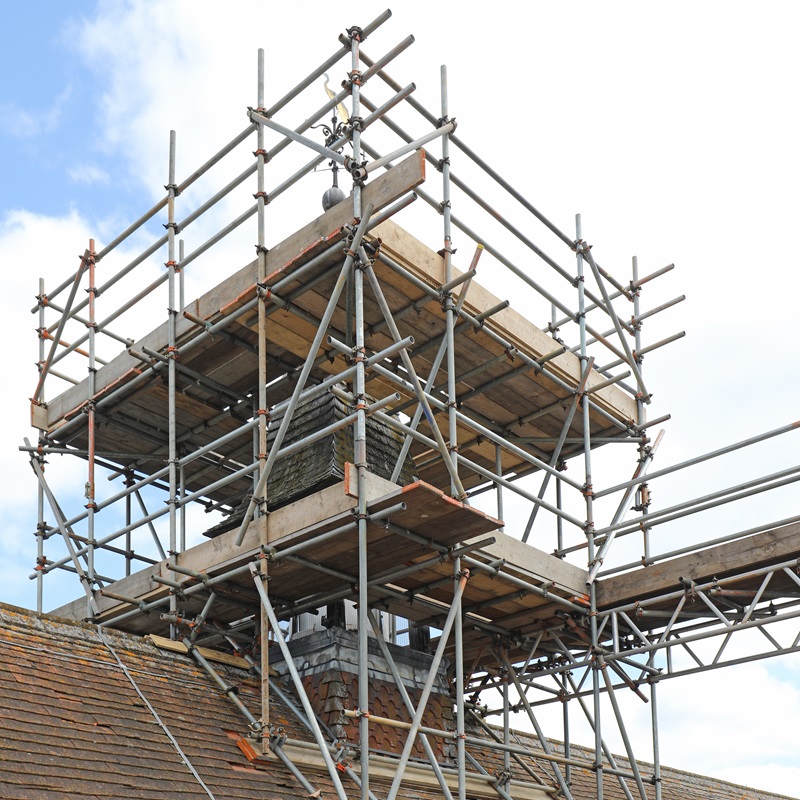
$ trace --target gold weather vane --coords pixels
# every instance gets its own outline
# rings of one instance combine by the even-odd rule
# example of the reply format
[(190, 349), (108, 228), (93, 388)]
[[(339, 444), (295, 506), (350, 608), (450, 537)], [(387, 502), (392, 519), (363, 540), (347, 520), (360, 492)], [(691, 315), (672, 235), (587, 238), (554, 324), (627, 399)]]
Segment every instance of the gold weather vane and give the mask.
[[(320, 126), (326, 136), (325, 143), (327, 147), (332, 147), (336, 141), (344, 135), (345, 127), (349, 121), (349, 117), (346, 107), (341, 102), (336, 105), (331, 118), (330, 127), (326, 125)], [(322, 200), (323, 209), (326, 211), (343, 200), (346, 196), (338, 184), (338, 172), (339, 166), (334, 159), (329, 162), (332, 173), (332, 186), (325, 191)], [(336, 96), (328, 84), (329, 78), (328, 74), (324, 72), (324, 88), (329, 98), (333, 100)], [(341, 121), (337, 123), (337, 114)]]
[[(337, 112), (342, 122), (346, 124), (349, 120), (349, 116), (346, 107), (341, 102), (336, 105)], [(329, 78), (328, 74), (324, 72), (324, 88), (330, 99), (333, 99), (336, 95), (330, 88), (328, 84)]]

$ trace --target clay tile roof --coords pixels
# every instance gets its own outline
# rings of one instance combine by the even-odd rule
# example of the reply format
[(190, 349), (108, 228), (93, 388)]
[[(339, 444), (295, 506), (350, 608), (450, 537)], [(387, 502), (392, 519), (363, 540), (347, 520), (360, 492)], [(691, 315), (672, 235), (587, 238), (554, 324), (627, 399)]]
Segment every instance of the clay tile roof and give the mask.
[[(41, 800), (45, 798), (128, 798), (135, 800), (209, 798), (94, 627), (55, 619), (0, 605), (0, 782), (3, 800)], [(160, 651), (147, 640), (106, 630), (104, 634), (128, 672), (216, 800), (297, 799), (300, 786), (282, 765), (255, 770), (234, 741), (247, 729), (244, 720), (197, 665), (187, 657)], [(231, 681), (241, 686), (240, 698), (258, 715), (257, 683), (241, 671), (231, 670)], [(277, 722), (293, 727), (293, 716), (276, 700), (272, 709)], [(312, 776), (327, 797), (333, 794), (323, 776)]]
[[(4, 800), (145, 800), (209, 798), (209, 791), (215, 800), (295, 800), (306, 793), (281, 763), (259, 760), (257, 770), (237, 743), (247, 724), (200, 667), (187, 656), (159, 650), (147, 639), (67, 621), (0, 604), (0, 794)], [(778, 796), (666, 768), (662, 769), (664, 798), (671, 800), (778, 800)], [(259, 717), (258, 681), (243, 670), (214, 665), (225, 678), (240, 688), (239, 698)], [(310, 739), (288, 708), (273, 696), (270, 705), (272, 723), (284, 726), (289, 739)], [(573, 770), (573, 794), (577, 800), (590, 800), (595, 796), (591, 774)], [(306, 772), (309, 781), (328, 798), (336, 796), (326, 774)], [(440, 794), (413, 787), (402, 792), (402, 800), (432, 800)], [(621, 800), (624, 796), (615, 781), (605, 781), (605, 800)], [(385, 797), (388, 787), (375, 781), (370, 785), (377, 797)], [(350, 797), (360, 795), (354, 783), (344, 783)], [(490, 772), (495, 755), (487, 754), (485, 765)]]

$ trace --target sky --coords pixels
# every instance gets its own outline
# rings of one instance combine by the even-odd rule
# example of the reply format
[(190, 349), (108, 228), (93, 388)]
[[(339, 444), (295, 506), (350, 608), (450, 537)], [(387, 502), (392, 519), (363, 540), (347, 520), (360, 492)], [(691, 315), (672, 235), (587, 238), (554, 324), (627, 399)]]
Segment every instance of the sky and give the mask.
[[(634, 254), (644, 275), (673, 262), (677, 266), (642, 294), (647, 309), (685, 293), (686, 300), (646, 324), (649, 342), (684, 330), (687, 336), (645, 358), (644, 370), (653, 399), (650, 417), (671, 414), (656, 466), (665, 466), (796, 420), (800, 362), (794, 334), (800, 270), (792, 236), (797, 224), (800, 162), (797, 146), (796, 82), (800, 60), (795, 38), (800, 12), (793, 2), (554, 3), (494, 3), (491, 14), (465, 14), (452, 5), (405, 0), (393, 7), (393, 18), (363, 46), (375, 58), (411, 33), (417, 40), (388, 70), (403, 85), (415, 80), (418, 100), (437, 111), (440, 64), (447, 64), (450, 113), (459, 123), (458, 134), (571, 236), (577, 212), (598, 262), (627, 281)], [(28, 404), (36, 379), (36, 317), (31, 315), (40, 276), (50, 288), (70, 274), (91, 237), (104, 244), (163, 195), (170, 129), (177, 131), (178, 180), (246, 126), (246, 106), (255, 104), (256, 48), (265, 50), (268, 106), (336, 50), (338, 33), (373, 19), (386, 5), (369, 3), (343, 11), (337, 4), (240, 2), (225, 8), (211, 2), (43, 2), (5, 4), (0, 39), (0, 255), (6, 287), (0, 298), (6, 333), (6, 388), (0, 401), (6, 422), (0, 430), (1, 600), (29, 607), (35, 605), (34, 585), (27, 578), (35, 557), (35, 482), (18, 447), (29, 433)], [(794, 655), (663, 683), (660, 693), (662, 763), (791, 796), (800, 796), (800, 665)], [(655, 485), (654, 504), (666, 505), (798, 463), (796, 432)], [(792, 488), (670, 527), (659, 544), (662, 550), (797, 514)], [(299, 193), (269, 217), (270, 243), (316, 215), (329, 174), (310, 176), (309, 196)], [(495, 294), (513, 296), (516, 286), (492, 270), (489, 283)], [(120, 250), (120, 263), (157, 232), (155, 224)], [(214, 266), (199, 261), (187, 293), (214, 274)], [(187, 236), (196, 247), (212, 229), (199, 223)], [(47, 607), (57, 604), (59, 591), (77, 593), (77, 583), (58, 586)], [(148, 329), (150, 317), (126, 319), (131, 330)], [(75, 475), (53, 475), (57, 489), (74, 485)], [(234, 205), (224, 202), (215, 220), (232, 219)], [(529, 318), (546, 323), (549, 314), (532, 307)], [(145, 276), (159, 274), (156, 262), (143, 266)], [(222, 255), (237, 257), (237, 237)]]

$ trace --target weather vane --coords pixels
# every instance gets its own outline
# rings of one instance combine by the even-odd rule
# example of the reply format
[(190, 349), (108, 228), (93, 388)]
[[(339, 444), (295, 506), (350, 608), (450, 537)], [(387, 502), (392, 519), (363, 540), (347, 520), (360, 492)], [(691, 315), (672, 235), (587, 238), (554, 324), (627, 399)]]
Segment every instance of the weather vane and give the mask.
[[(330, 126), (326, 125), (321, 126), (326, 137), (325, 144), (329, 148), (344, 135), (345, 129), (350, 119), (346, 107), (340, 101), (334, 108)], [(346, 198), (343, 191), (338, 185), (338, 175), (339, 165), (332, 159), (329, 163), (332, 169), (332, 186), (325, 191), (322, 199), (323, 209), (326, 211)], [(328, 85), (329, 77), (325, 72), (324, 88), (329, 98), (333, 99), (335, 95)]]

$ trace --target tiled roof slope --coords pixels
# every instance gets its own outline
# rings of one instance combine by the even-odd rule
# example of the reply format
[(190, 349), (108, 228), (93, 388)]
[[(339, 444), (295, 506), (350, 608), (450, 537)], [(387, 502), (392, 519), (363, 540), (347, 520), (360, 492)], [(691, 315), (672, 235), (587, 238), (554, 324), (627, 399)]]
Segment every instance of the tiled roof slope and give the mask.
[[(256, 770), (236, 744), (235, 738), (247, 729), (245, 721), (191, 658), (157, 649), (149, 640), (96, 628), (0, 604), (0, 796), (5, 800), (146, 800), (208, 798), (207, 786), (215, 800), (295, 800), (306, 793), (281, 764), (261, 762)], [(777, 800), (781, 797), (666, 768), (662, 770), (664, 800)], [(258, 717), (258, 684), (247, 672), (219, 665), (218, 671), (240, 688), (239, 698)], [(271, 701), (271, 718), (293, 739), (309, 739), (287, 708), (275, 697)], [(596, 796), (590, 772), (574, 769), (572, 790), (576, 800), (591, 800)], [(329, 798), (336, 795), (325, 775), (309, 773), (306, 777)], [(624, 796), (616, 782), (609, 779), (604, 783), (605, 800), (621, 800)], [(428, 800), (435, 796), (415, 788), (404, 793), (404, 800)], [(385, 796), (387, 787), (376, 782), (372, 787), (378, 797)], [(345, 783), (349, 796), (359, 796), (355, 784)], [(488, 767), (494, 756), (487, 753), (482, 759)], [(148, 702), (161, 721), (163, 729), (149, 708)]]
[[(0, 796), (5, 800), (43, 800), (56, 797), (74, 800), (154, 800), (168, 797), (183, 800), (209, 797), (93, 626), (71, 623), (0, 605)], [(247, 731), (245, 721), (198, 666), (188, 657), (160, 651), (147, 640), (106, 630), (104, 636), (216, 800), (297, 799), (300, 786), (281, 764), (263, 771), (254, 769), (230, 735)], [(227, 678), (241, 687), (240, 699), (258, 717), (257, 684), (242, 671), (231, 669)], [(291, 714), (276, 701), (271, 707), (275, 721), (285, 725), (292, 736), (299, 735)], [(328, 797), (335, 796), (323, 779), (314, 782)]]

